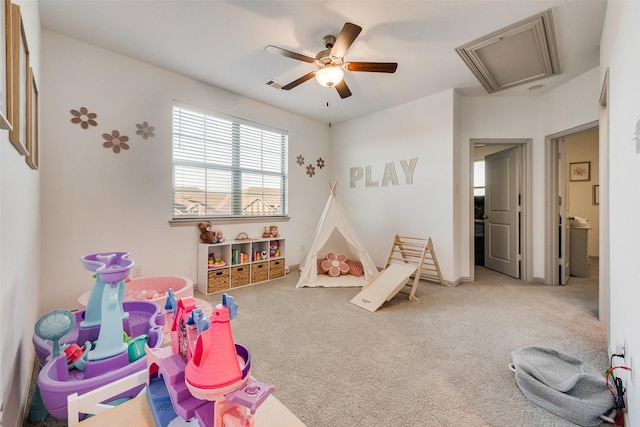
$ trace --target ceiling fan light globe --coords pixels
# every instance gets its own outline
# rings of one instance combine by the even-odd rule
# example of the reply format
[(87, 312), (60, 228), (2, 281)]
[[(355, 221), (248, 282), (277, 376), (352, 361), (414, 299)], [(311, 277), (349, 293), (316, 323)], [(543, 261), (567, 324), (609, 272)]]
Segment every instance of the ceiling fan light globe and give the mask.
[(320, 68), (315, 74), (315, 79), (322, 85), (326, 87), (333, 87), (342, 81), (344, 74), (344, 72), (342, 68), (331, 66)]

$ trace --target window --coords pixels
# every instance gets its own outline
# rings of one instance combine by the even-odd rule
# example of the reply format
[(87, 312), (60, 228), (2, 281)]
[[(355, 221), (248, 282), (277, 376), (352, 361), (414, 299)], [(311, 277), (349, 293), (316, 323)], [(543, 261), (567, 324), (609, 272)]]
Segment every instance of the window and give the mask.
[(234, 218), (258, 216), (282, 217), (287, 215), (287, 155), (288, 137), (286, 132), (234, 118), (194, 111), (192, 107), (173, 106), (173, 219), (206, 218)]
[(485, 196), (485, 160), (479, 161), (474, 161), (474, 196)]

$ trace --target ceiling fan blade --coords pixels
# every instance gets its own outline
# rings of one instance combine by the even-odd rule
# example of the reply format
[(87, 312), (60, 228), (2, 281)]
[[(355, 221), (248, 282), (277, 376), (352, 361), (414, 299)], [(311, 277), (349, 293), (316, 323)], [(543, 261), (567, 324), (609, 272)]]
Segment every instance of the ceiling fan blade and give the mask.
[(344, 57), (348, 49), (357, 37), (362, 30), (360, 26), (347, 22), (343, 27), (340, 33), (337, 38), (335, 43), (331, 50), (331, 55), (341, 58)]
[(398, 63), (390, 63), (368, 62), (350, 62), (345, 65), (347, 70), (352, 71), (369, 72), (373, 72), (394, 73), (397, 68)]
[(269, 53), (276, 54), (294, 59), (310, 63), (314, 63), (315, 59), (310, 57), (271, 45), (267, 45), (264, 50)]
[(314, 71), (313, 71), (301, 77), (286, 85), (281, 88), (283, 90), (290, 90), (307, 81), (314, 77), (316, 72)]
[(343, 78), (335, 87), (339, 94), (342, 99), (346, 98), (352, 95), (352, 94), (346, 83)]

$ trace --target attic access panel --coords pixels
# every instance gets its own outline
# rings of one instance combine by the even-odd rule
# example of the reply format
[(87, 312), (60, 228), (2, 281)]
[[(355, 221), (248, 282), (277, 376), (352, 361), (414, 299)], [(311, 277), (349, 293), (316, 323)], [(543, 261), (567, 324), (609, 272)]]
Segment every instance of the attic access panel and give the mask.
[(552, 10), (550, 9), (475, 40), (455, 49), (489, 93), (517, 86), (548, 77), (560, 74), (559, 59)]

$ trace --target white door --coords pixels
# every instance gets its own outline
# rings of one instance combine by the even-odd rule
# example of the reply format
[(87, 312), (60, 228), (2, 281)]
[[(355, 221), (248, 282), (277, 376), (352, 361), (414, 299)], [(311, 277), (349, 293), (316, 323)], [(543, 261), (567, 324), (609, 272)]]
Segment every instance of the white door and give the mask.
[(520, 211), (519, 194), (519, 165), (518, 156), (520, 148), (515, 147), (485, 157), (485, 267), (516, 278), (520, 278), (520, 241), (519, 218)]
[(565, 143), (563, 138), (558, 141), (558, 206), (559, 228), (559, 279), (561, 285), (566, 285), (568, 281), (570, 273), (570, 243), (569, 238), (570, 236), (568, 210), (567, 204), (568, 200), (567, 193), (567, 170), (565, 148)]

